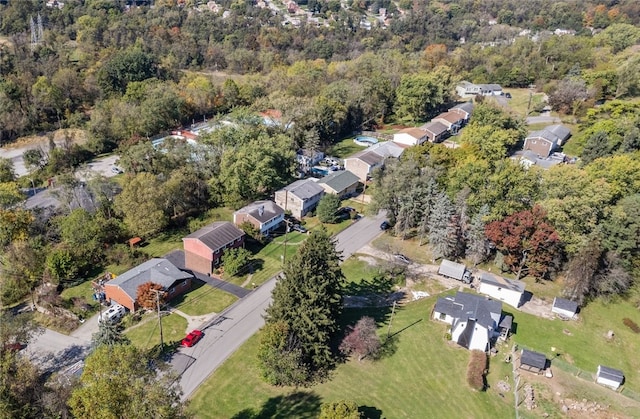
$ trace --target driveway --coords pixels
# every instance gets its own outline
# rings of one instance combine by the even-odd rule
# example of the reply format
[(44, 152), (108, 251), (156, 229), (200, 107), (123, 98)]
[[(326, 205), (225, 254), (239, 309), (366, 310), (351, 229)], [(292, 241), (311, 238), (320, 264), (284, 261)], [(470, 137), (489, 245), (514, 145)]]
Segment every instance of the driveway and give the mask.
[(530, 125), (535, 124), (558, 124), (562, 122), (559, 118), (551, 116), (549, 112), (544, 112), (537, 116), (530, 116), (526, 118), (526, 122)]

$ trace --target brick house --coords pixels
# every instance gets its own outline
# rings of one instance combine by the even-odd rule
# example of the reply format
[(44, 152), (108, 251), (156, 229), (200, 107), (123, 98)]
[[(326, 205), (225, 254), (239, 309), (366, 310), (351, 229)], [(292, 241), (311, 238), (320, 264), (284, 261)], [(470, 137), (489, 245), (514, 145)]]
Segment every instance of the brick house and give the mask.
[(272, 201), (266, 200), (262, 200), (260, 201), (256, 201), (234, 212), (233, 216), (235, 225), (239, 226), (245, 222), (252, 224), (261, 234), (265, 234), (277, 228), (284, 220), (284, 210)]
[(449, 134), (448, 127), (440, 122), (432, 121), (420, 127), (426, 133), (428, 141), (433, 143), (437, 143), (441, 142), (448, 137)]
[(215, 268), (219, 265), (225, 249), (242, 247), (244, 244), (245, 233), (231, 222), (221, 221), (210, 224), (183, 238), (183, 242), (185, 257), (185, 267), (187, 269), (206, 274), (212, 274)]
[(570, 137), (571, 133), (569, 129), (561, 125), (552, 125), (544, 128), (544, 129), (530, 133), (525, 139), (523, 150), (529, 150), (542, 157), (547, 157), (555, 150), (559, 147)]
[(275, 193), (275, 200), (276, 204), (287, 211), (290, 211), (293, 216), (300, 219), (309, 212), (314, 210), (324, 193), (324, 189), (312, 179), (303, 179), (294, 182)]
[(333, 172), (319, 180), (318, 184), (324, 189), (325, 193), (338, 195), (342, 199), (354, 195), (360, 183), (359, 178), (354, 174), (347, 170), (339, 171)]
[(375, 169), (382, 166), (387, 158), (399, 158), (404, 151), (405, 148), (392, 141), (378, 143), (345, 159), (344, 162), (345, 169), (353, 173), (364, 183)]
[(167, 301), (190, 290), (193, 275), (179, 269), (167, 259), (161, 258), (154, 258), (120, 275), (104, 284), (104, 291), (106, 300), (112, 302), (116, 302), (133, 312), (139, 308), (136, 302), (138, 289), (139, 286), (149, 282), (161, 285), (166, 294), (165, 295), (166, 302)]

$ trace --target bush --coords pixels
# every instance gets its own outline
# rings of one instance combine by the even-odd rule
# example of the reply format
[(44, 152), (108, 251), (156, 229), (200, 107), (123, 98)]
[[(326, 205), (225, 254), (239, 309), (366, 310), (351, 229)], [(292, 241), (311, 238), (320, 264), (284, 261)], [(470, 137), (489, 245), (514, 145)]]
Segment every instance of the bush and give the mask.
[(623, 321), (623, 323), (635, 333), (640, 333), (640, 326), (639, 326), (632, 320), (628, 318), (624, 318)]
[(467, 381), (471, 388), (478, 391), (483, 391), (485, 388), (485, 376), (487, 368), (487, 357), (485, 352), (478, 350), (472, 350), (470, 353), (470, 359), (467, 372)]
[(349, 400), (342, 400), (334, 402), (326, 403), (322, 404), (319, 419), (355, 419), (362, 418), (362, 414), (358, 410), (356, 402)]

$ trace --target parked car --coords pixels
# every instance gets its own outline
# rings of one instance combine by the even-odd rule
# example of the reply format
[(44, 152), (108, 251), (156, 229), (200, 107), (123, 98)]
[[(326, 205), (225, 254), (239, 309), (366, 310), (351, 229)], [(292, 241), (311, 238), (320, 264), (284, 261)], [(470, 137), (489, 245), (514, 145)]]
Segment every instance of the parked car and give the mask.
[(512, 97), (511, 93), (507, 92), (506, 91), (505, 96), (507, 99), (511, 99)]
[(299, 224), (294, 224), (292, 227), (292, 229), (301, 233), (307, 233), (307, 229), (301, 225)]
[(119, 168), (115, 166), (114, 165), (111, 169), (112, 173), (116, 174), (120, 174), (124, 172)]
[(391, 226), (389, 222), (385, 220), (381, 223), (380, 228), (382, 230), (387, 230), (392, 227)]
[(411, 260), (407, 257), (405, 255), (401, 254), (397, 253), (399, 254), (394, 254), (395, 259), (403, 263), (410, 264), (411, 264)]
[(191, 347), (197, 343), (203, 336), (203, 332), (197, 329), (192, 331), (181, 341), (182, 346), (189, 347)]

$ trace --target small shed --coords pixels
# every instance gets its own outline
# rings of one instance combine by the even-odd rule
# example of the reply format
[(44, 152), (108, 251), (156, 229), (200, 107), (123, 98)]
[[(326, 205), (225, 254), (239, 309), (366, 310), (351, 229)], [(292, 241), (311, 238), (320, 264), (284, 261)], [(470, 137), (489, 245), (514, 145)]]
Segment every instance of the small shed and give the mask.
[(622, 371), (600, 365), (599, 365), (597, 370), (596, 381), (599, 384), (603, 385), (612, 389), (617, 390), (624, 382), (624, 374)]
[(521, 352), (520, 363), (519, 368), (528, 371), (533, 372), (538, 374), (542, 372), (546, 369), (547, 360), (545, 355), (540, 353), (524, 349), (523, 348)]
[(555, 297), (553, 303), (552, 308), (552, 312), (557, 314), (571, 319), (576, 315), (578, 308), (578, 304), (573, 301), (558, 297)]

